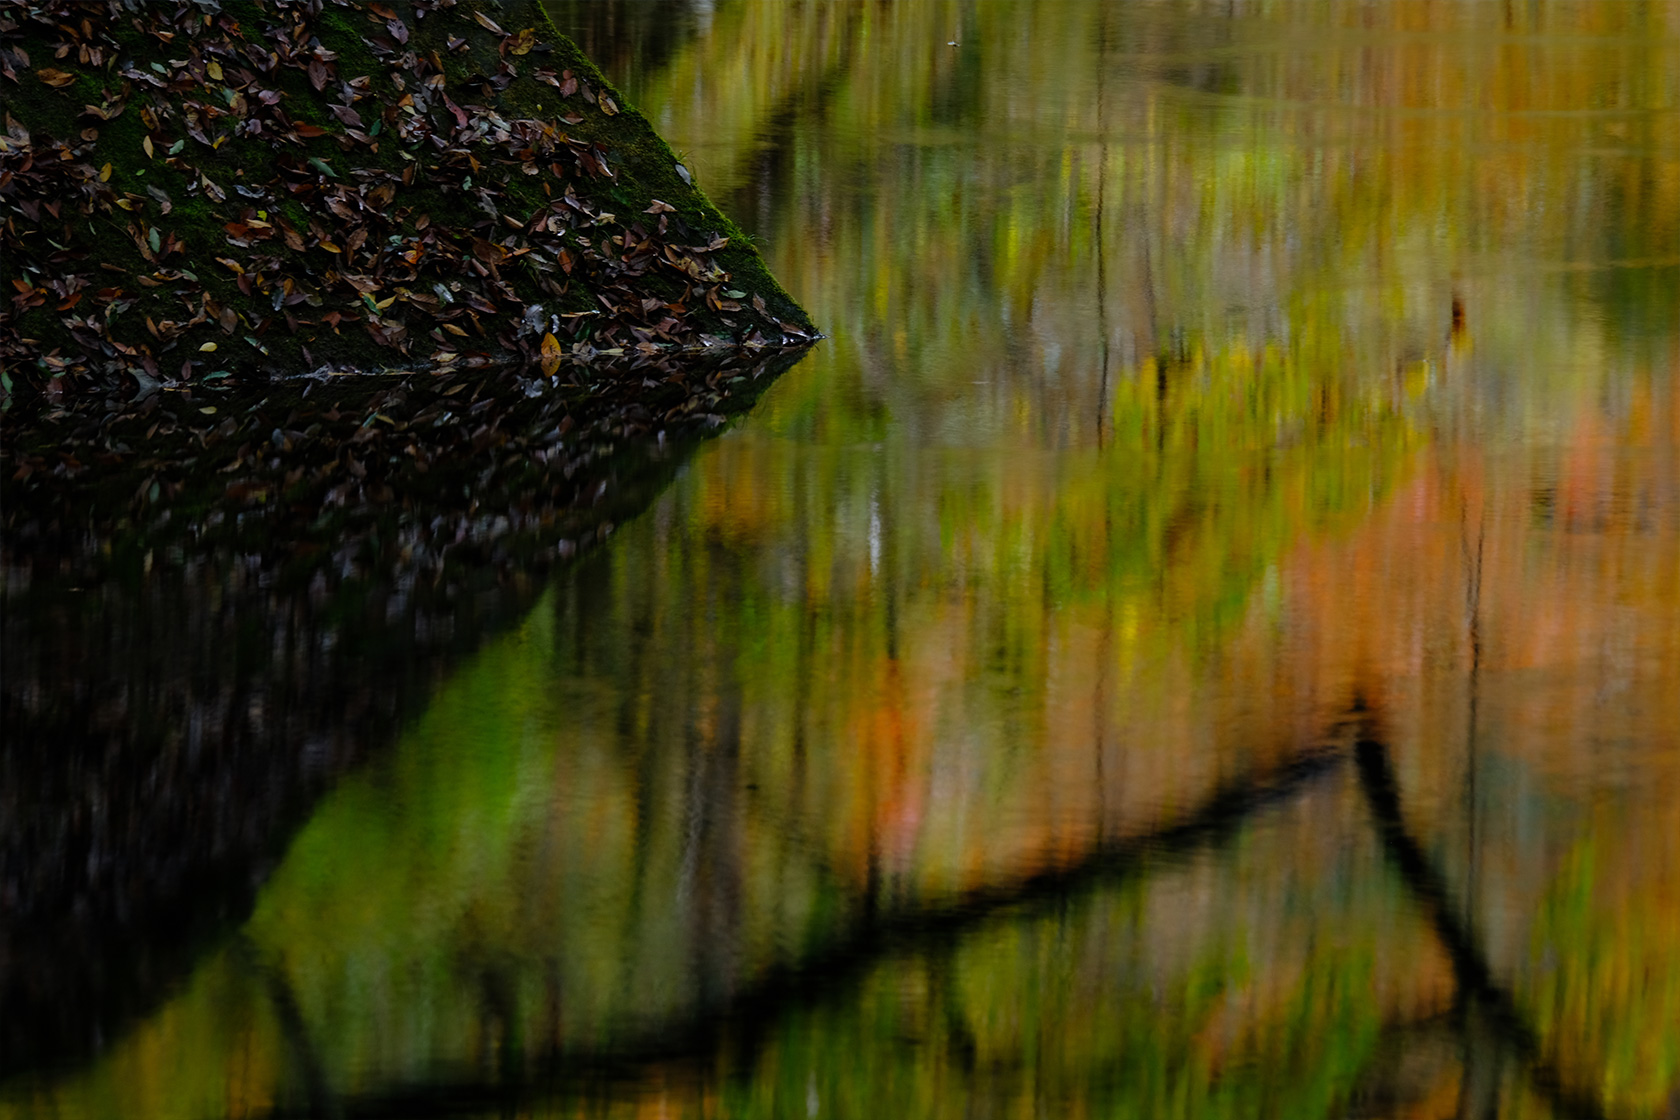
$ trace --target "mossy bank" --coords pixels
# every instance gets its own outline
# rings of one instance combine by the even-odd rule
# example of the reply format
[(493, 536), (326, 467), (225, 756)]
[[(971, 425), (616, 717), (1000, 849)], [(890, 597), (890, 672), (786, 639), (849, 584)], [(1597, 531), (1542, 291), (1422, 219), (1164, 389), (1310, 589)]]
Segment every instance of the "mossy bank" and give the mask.
[(815, 334), (809, 318), (772, 278), (748, 240), (709, 203), (669, 148), (532, 1), (422, 0), (370, 4), (328, 0), (33, 0), (0, 8), (0, 85), (7, 134), (0, 141), (0, 357), (9, 391), (63, 392), (343, 370), (461, 369), (524, 361), (558, 374), (568, 365), (731, 346), (797, 345)]

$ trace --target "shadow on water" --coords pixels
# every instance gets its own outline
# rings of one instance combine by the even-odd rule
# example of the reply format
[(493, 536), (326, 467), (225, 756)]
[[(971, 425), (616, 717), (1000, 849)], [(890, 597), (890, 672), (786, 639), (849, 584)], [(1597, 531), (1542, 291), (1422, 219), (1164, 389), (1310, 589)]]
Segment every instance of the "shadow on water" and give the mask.
[[(799, 351), (625, 371), (611, 388), (586, 395), (514, 374), (307, 381), (222, 393), (152, 394), (132, 402), (94, 400), (7, 413), (0, 702), (7, 743), (0, 762), (0, 1074), (76, 1063), (150, 1008), (249, 912), (256, 893), (317, 799), (342, 775), (386, 747), (458, 661), (529, 610), (554, 565), (586, 550), (650, 503), (711, 431), (804, 355)], [(652, 374), (672, 401), (641, 387)]]

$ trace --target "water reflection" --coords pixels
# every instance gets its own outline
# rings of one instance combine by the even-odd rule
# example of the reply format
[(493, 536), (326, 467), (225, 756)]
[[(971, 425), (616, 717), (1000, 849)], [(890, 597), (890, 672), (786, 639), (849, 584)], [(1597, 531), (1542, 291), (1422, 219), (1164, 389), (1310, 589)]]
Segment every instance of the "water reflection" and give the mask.
[[(658, 416), (603, 392), (593, 399), (508, 369), (457, 376), (308, 379), (240, 389), (143, 393), (131, 402), (90, 398), (4, 416), (3, 439), (47, 455), (24, 453), (0, 513), (3, 682), (0, 693), (9, 747), (0, 758), (0, 1061), (0, 1072), (75, 1061), (156, 1003), (186, 969), (249, 914), (253, 896), (318, 796), (393, 739), (451, 665), (531, 609), (551, 565), (605, 540), (616, 524), (644, 509), (698, 445), (707, 421), (681, 423), (682, 406)], [(618, 377), (658, 375), (680, 404), (700, 410), (742, 411), (801, 351), (685, 362), (680, 373), (640, 358)]]
[[(293, 842), (237, 939), (207, 957), (175, 998), (76, 1076), (13, 1082), (9, 1114), (479, 1113), (741, 1115), (1676, 1115), (1680, 1097), (1680, 711), (1672, 685), (1680, 657), (1680, 10), (1671, 4), (1118, 5), (1004, 3), (699, 5), (633, 52), (628, 93), (763, 237), (773, 268), (834, 336), (599, 554), (566, 574), (513, 632), (449, 676), (392, 752), (336, 786)], [(614, 3), (560, 16), (636, 28), (646, 10)]]

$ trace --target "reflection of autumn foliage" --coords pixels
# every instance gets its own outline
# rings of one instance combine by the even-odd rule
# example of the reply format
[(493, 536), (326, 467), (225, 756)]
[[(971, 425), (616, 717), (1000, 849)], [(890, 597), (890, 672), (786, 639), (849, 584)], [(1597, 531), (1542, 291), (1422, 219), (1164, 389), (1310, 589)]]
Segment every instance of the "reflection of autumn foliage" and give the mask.
[[(1540, 1026), (1543, 1039), (1576, 1084), (1599, 1080), (1609, 1101), (1643, 1115), (1663, 1107), (1680, 1074), (1680, 871), (1666, 838), (1680, 834), (1680, 706), (1674, 703), (1673, 678), (1680, 654), (1680, 394), (1675, 393), (1674, 365), (1637, 372), (1613, 408), (1584, 407), (1571, 427), (1542, 445), (1493, 453), (1442, 449), (1385, 511), (1349, 540), (1304, 548), (1291, 564), (1294, 629), (1317, 654), (1311, 675), (1326, 693), (1381, 682), (1381, 702), (1398, 736), (1411, 811), (1439, 845), (1492, 939), (1493, 960)], [(1251, 639), (1258, 656), (1271, 655), (1270, 634)]]
[[(300, 836), (247, 933), (324, 1037), (323, 1080), (358, 1091), (416, 1068), (493, 1068), (537, 1080), (563, 1060), (686, 1032), (637, 1068), (657, 1072), (604, 1111), (744, 1116), (1001, 1113), (1136, 1116), (1546, 1114), (1521, 1046), (1466, 1007), (1467, 972), (1537, 1036), (1526, 1049), (1615, 1112), (1657, 1114), (1675, 1088), (1677, 734), (1671, 675), (1680, 658), (1680, 428), (1672, 322), (1642, 333), (1612, 273), (1661, 296), (1668, 272), (1626, 264), (1675, 250), (1673, 161), (1657, 141), (1585, 163), (1582, 144), (1667, 119), (1674, 5), (1526, 5), (1498, 43), (1453, 21), (1502, 18), (1504, 5), (1286, 5), (1242, 22), (1139, 5), (732, 5), (663, 72), (688, 100), (636, 95), (662, 129), (722, 121), (695, 162), (728, 161), (767, 199), (771, 260), (840, 330), (537, 615), (449, 683), (386, 766), (345, 787)], [(1323, 768), (1181, 846), (1148, 844), (1226, 789), (1263, 790), (1305, 754)], [(1356, 722), (1380, 730), (1393, 819), (1381, 821), (1347, 754)], [(220, 1015), (216, 963), (149, 1027), (149, 1039)], [(862, 944), (832, 988), (799, 970), (855, 936)], [(141, 1060), (136, 1043), (88, 1078), (115, 1098)], [(716, 1017), (763, 982), (814, 994)], [(1067, 884), (1092, 853), (1125, 850), (1124, 874)], [(1409, 857), (1432, 870), (1428, 895), (1393, 857), (1402, 824)], [(1625, 115), (1553, 112), (1596, 97)], [(249, 1047), (281, 1046), (254, 1012)], [(799, 127), (756, 149), (771, 116)]]

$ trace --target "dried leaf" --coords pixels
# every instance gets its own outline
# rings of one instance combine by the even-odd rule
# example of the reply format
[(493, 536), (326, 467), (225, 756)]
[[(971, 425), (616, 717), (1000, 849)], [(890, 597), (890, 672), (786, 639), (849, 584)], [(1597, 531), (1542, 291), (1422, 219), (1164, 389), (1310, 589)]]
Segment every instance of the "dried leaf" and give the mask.
[(477, 22), (491, 32), (502, 35), (507, 34), (495, 21), (480, 11), (474, 10), (473, 15)]
[(41, 82), (54, 88), (61, 88), (73, 84), (75, 76), (67, 72), (53, 68), (43, 68), (36, 71), (36, 75)]
[(145, 136), (142, 141), (142, 148), (148, 158), (154, 158), (154, 147), (150, 136)]

